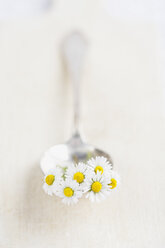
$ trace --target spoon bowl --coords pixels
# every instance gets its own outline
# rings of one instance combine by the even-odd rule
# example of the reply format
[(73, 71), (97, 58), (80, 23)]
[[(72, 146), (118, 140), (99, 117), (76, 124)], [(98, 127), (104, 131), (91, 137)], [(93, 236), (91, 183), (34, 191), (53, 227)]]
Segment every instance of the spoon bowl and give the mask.
[(50, 171), (54, 166), (54, 162), (58, 163), (61, 165), (66, 166), (73, 163), (84, 162), (85, 162), (92, 157), (101, 156), (106, 157), (109, 162), (113, 167), (113, 163), (111, 158), (109, 154), (104, 151), (99, 149), (92, 145), (83, 142), (79, 134), (75, 134), (69, 141), (64, 144), (55, 145), (49, 149), (48, 150), (41, 161), (41, 168), (45, 175), (48, 171)]

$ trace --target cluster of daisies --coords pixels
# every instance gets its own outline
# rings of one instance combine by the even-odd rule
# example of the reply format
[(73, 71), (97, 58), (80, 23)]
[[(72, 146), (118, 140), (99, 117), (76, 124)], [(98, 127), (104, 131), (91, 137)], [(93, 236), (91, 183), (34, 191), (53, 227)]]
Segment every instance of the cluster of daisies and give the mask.
[(62, 202), (68, 204), (68, 205), (77, 203), (80, 198), (85, 194), (88, 199), (92, 201), (99, 201), (103, 199), (110, 194), (113, 190), (117, 188), (120, 183), (120, 179), (117, 173), (112, 170), (112, 166), (106, 158), (101, 156), (100, 158), (99, 156), (94, 158), (89, 159), (86, 163), (80, 162), (77, 164), (71, 164), (68, 166), (63, 166), (57, 163), (44, 177), (44, 181), (43, 188), (45, 192), (49, 195), (53, 195), (53, 194), (62, 198)]

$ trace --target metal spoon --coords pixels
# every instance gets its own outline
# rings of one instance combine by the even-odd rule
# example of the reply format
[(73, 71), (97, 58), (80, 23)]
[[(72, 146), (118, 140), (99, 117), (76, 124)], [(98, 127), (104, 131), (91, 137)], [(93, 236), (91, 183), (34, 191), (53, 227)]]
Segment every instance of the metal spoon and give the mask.
[(53, 160), (61, 162), (62, 161), (67, 164), (71, 162), (87, 161), (91, 157), (102, 156), (106, 157), (112, 165), (112, 160), (109, 154), (99, 149), (92, 145), (88, 144), (83, 141), (81, 137), (79, 128), (80, 116), (80, 109), (79, 104), (80, 96), (79, 98), (80, 91), (79, 87), (82, 68), (83, 63), (84, 59), (87, 49), (87, 44), (83, 36), (79, 32), (74, 32), (67, 37), (64, 41), (62, 48), (63, 55), (66, 66), (73, 84), (74, 98), (74, 132), (71, 138), (64, 144), (55, 145), (48, 150), (41, 161), (41, 170), (45, 173), (53, 167)]

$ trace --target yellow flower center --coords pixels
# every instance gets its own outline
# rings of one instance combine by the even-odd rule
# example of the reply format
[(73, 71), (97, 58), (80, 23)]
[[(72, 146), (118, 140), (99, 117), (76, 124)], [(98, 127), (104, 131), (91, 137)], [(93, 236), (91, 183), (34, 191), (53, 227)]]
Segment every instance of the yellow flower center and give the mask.
[(79, 172), (77, 172), (76, 174), (75, 172), (73, 179), (77, 181), (78, 183), (82, 183), (84, 181), (84, 177), (83, 173)]
[(66, 187), (64, 190), (64, 195), (67, 197), (72, 197), (74, 193), (74, 192), (70, 187)]
[(91, 188), (93, 192), (98, 193), (102, 188), (102, 184), (99, 182), (97, 181), (93, 183)]
[(49, 185), (52, 185), (55, 179), (55, 176), (53, 175), (49, 175), (45, 178), (45, 182)]
[(99, 171), (100, 171), (102, 175), (104, 170), (103, 168), (104, 167), (102, 167), (98, 165), (97, 167), (96, 165), (95, 172), (96, 174), (98, 170)]
[(116, 179), (112, 178), (111, 181), (111, 183), (109, 184), (111, 188), (112, 189), (113, 189), (117, 186), (117, 182)]

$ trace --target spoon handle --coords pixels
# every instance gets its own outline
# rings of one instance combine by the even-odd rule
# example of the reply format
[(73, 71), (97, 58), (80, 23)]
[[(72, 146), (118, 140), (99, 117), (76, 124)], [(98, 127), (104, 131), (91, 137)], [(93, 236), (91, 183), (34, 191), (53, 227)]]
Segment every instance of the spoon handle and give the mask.
[(86, 53), (87, 47), (87, 43), (82, 34), (78, 32), (74, 32), (69, 35), (66, 38), (63, 45), (63, 54), (65, 63), (72, 82), (73, 84), (74, 112), (74, 134), (77, 135), (81, 135), (79, 134), (80, 122), (80, 86), (81, 76), (84, 59)]

